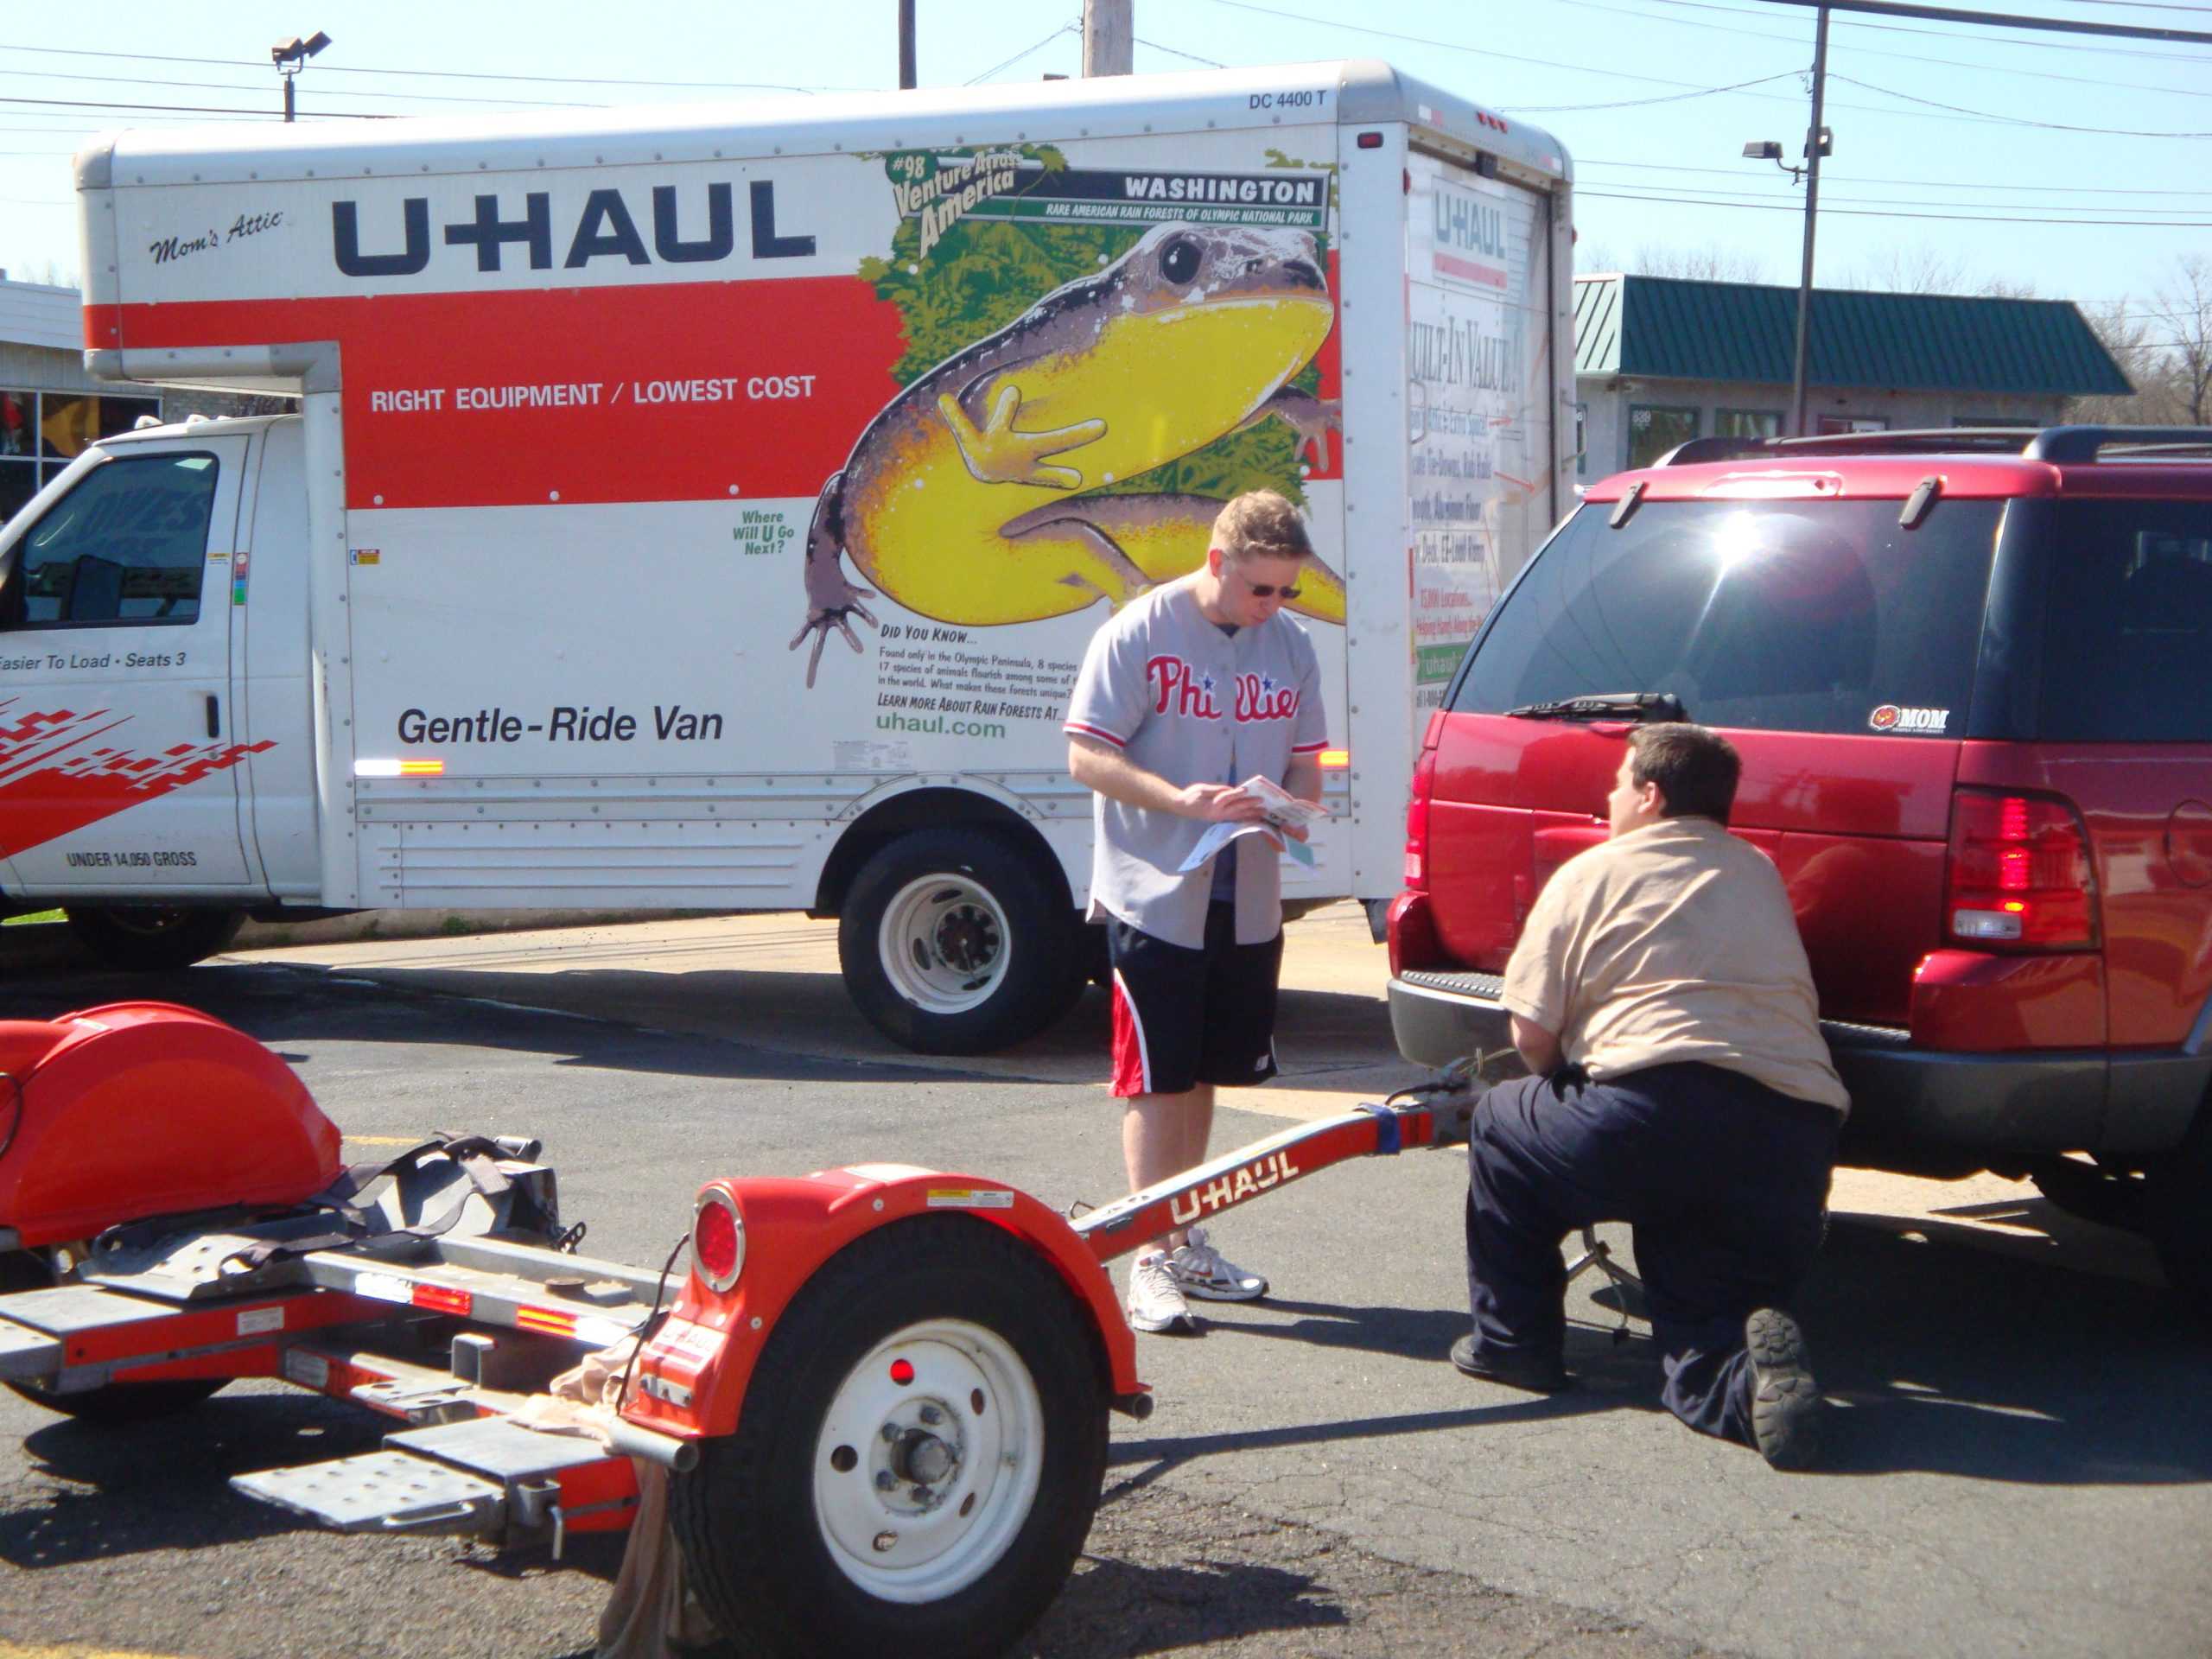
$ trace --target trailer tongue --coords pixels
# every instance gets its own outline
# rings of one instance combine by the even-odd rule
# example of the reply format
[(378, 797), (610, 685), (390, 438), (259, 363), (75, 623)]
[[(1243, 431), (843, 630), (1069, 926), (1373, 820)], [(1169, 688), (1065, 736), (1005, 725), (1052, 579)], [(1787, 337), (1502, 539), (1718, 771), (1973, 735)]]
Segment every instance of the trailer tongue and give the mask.
[[(1043, 1611), (1072, 1567), (1099, 1499), (1109, 1407), (1142, 1418), (1151, 1407), (1104, 1262), (1346, 1159), (1464, 1140), (1466, 1094), (1446, 1083), (1441, 1103), (1372, 1106), (1275, 1135), (1072, 1222), (1003, 1183), (893, 1164), (712, 1182), (695, 1198), (690, 1269), (679, 1275), (580, 1256), (559, 1215), (556, 1179), (531, 1141), (440, 1138), (378, 1168), (335, 1169), (336, 1134), (283, 1065), (243, 1034), (186, 1009), (134, 1003), (0, 1029), (0, 1189), (9, 1282), (36, 1285), (0, 1297), (0, 1381), (54, 1409), (113, 1421), (181, 1408), (235, 1378), (273, 1378), (365, 1406), (399, 1423), (377, 1452), (236, 1478), (238, 1491), (346, 1532), (459, 1532), (511, 1544), (626, 1528), (639, 1506), (637, 1458), (671, 1471), (670, 1516), (701, 1599), (722, 1628), (772, 1653), (810, 1654), (924, 1637), (933, 1653), (993, 1653)], [(244, 1117), (303, 1190), (235, 1201), (228, 1165), (181, 1182), (162, 1158)], [(594, 1352), (631, 1344), (594, 1436), (541, 1428), (547, 1383)], [(90, 1222), (60, 1147), (105, 1147), (107, 1220)]]

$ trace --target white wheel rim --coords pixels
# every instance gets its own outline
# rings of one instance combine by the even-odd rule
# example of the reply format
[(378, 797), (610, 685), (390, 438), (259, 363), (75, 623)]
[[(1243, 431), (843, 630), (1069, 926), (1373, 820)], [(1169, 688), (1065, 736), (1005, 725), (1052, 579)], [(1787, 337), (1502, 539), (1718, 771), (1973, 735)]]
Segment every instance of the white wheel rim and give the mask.
[(905, 1328), (878, 1345), (849, 1373), (830, 1403), (814, 1450), (814, 1498), (818, 1525), (836, 1566), (855, 1586), (880, 1599), (906, 1604), (940, 1602), (974, 1584), (1003, 1557), (1032, 1510), (1040, 1482), (1046, 1431), (1042, 1402), (1026, 1363), (1005, 1339), (980, 1325), (957, 1320), (929, 1320)]
[(1010, 931), (1004, 911), (991, 892), (969, 877), (946, 873), (922, 877), (902, 887), (887, 906), (879, 932), (879, 957), (893, 988), (906, 1001), (928, 1013), (941, 1015), (960, 1014), (983, 1004), (1004, 982), (1013, 951)]

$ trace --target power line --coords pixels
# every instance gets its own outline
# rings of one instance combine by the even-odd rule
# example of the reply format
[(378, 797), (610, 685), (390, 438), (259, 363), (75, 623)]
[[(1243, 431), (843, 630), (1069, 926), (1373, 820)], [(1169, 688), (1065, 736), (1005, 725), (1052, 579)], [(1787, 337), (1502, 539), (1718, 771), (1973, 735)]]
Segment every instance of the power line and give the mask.
[(1802, 71), (1789, 70), (1751, 80), (1645, 99), (1590, 104), (1512, 106), (1514, 112), (1546, 113), (1630, 108), (1680, 102), (1740, 91), (1772, 81), (1798, 77)]
[(1905, 16), (1962, 22), (1981, 27), (2163, 41), (2182, 44), (2212, 45), (2212, 34), (2137, 24), (2094, 22), (1909, 3), (1900, 0), (1763, 0), (1764, 4), (1815, 7), (1832, 11), (1853, 11), (1886, 16)]
[[(1866, 47), (1853, 47), (1862, 55), (1899, 60), (1922, 66), (1941, 66), (2111, 89), (2212, 99), (2212, 91), (2118, 81), (1896, 52)], [(1747, 33), (1772, 41), (1802, 45), (1796, 37), (1764, 30), (1746, 30), (1738, 26), (1706, 22), (1604, 3), (1602, 0), (1555, 0), (1555, 3), (1677, 27), (1739, 35)], [(1730, 10), (1729, 16), (1750, 16), (1756, 14)], [(2048, 42), (2010, 42), (2043, 46)]]
[[(2127, 221), (2124, 223), (2093, 219), (2052, 218), (2017, 215), (1980, 215), (1930, 213), (1903, 213), (1840, 207), (1833, 211), (1841, 216), (1967, 223), (2019, 224), (2082, 226), (2102, 228), (2178, 228), (2212, 229), (2212, 219), (2192, 220)], [(1581, 197), (1743, 210), (1783, 212), (1802, 215), (1802, 208), (1794, 203), (1770, 203), (1749, 201), (1712, 201), (1674, 196), (1624, 194), (1618, 192), (1588, 190), (1577, 192)]]
[(1228, 68), (1230, 65), (1132, 35), (1132, 39), (1137, 43), (1176, 57), (1185, 59), (1214, 68)]
[(1072, 32), (1080, 34), (1081, 25), (1079, 18), (1062, 24), (1042, 39), (999, 64), (970, 79), (965, 85), (973, 86), (984, 81), (1052, 44), (1062, 35)]
[[(2171, 63), (2171, 54), (2134, 48), (2093, 45), (2083, 42), (2034, 39), (2011, 39), (1982, 32), (1965, 34), (1952, 30), (1919, 28), (1897, 24), (1859, 22), (1837, 18), (1833, 26), (1859, 33), (1898, 34), (1961, 42), (1972, 40), (1978, 43), (2019, 48), (2063, 51), (2068, 53), (2145, 59)], [(1654, 0), (1654, 3), (1685, 10), (1712, 11), (1741, 18), (1762, 15), (1739, 6), (1712, 3), (1712, 0)]]
[[(118, 85), (184, 87), (251, 93), (261, 92), (264, 86), (137, 77), (92, 75), (23, 69), (0, 68), (0, 76), (31, 78), (43, 83), (62, 80)], [(378, 91), (358, 91), (317, 86), (318, 96), (359, 99), (387, 99), (467, 104), (480, 106), (487, 102), (546, 107), (580, 108), (603, 107), (574, 101), (474, 98), (457, 95)]]
[[(633, 86), (671, 90), (757, 90), (805, 92), (874, 91), (872, 87), (791, 86), (786, 84), (671, 81), (372, 67), (352, 65), (316, 64), (317, 78), (332, 74), (368, 74), (471, 80), (489, 80), (537, 84)], [(246, 68), (265, 67), (255, 61), (145, 54), (128, 54), (86, 49), (0, 45), (0, 51), (153, 62), (167, 62)]]
[[(201, 106), (26, 98), (0, 93), (0, 105), (30, 105), (84, 109), (176, 111), (235, 115), (281, 119), (281, 111), (220, 106)], [(383, 119), (390, 118), (374, 114), (342, 111), (318, 111), (319, 118), (331, 119)]]
[(1830, 71), (1828, 78), (1878, 94), (1974, 118), (2046, 130), (2094, 135), (2164, 139), (2212, 139), (2212, 130), (2175, 131), (2111, 129), (2057, 123), (2020, 117), (2003, 116), (1939, 102), (1877, 86)]
[[(1824, 181), (1832, 179), (1848, 186), (1873, 185), (1913, 188), (1932, 188), (2016, 192), (2036, 192), (2050, 190), (2078, 194), (2212, 197), (2212, 191), (2170, 190), (2139, 188), (2108, 188), (2101, 185), (2075, 187), (2052, 181), (2031, 185), (1993, 184), (1980, 181), (1942, 181), (1862, 177), (1833, 174), (1824, 170)], [(1579, 167), (1606, 167), (1664, 171), (1744, 178), (1744, 168), (1702, 168), (1685, 164), (1637, 162), (1584, 156)]]

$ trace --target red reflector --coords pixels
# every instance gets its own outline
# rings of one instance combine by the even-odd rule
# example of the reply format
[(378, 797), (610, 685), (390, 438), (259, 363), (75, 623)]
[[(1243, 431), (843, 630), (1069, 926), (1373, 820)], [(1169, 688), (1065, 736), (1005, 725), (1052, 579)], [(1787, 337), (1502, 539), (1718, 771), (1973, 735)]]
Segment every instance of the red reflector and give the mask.
[(473, 1308), (473, 1296), (468, 1291), (417, 1282), (412, 1288), (411, 1302), (416, 1306), (464, 1316), (469, 1315)]
[(1433, 747), (1425, 748), (1417, 760), (1412, 779), (1408, 809), (1403, 874), (1403, 885), (1410, 890), (1423, 891), (1428, 887), (1427, 864), (1431, 816), (1430, 808), (1439, 752)]
[(1378, 131), (1367, 131), (1359, 133), (1356, 139), (1357, 147), (1364, 149), (1380, 149), (1383, 143), (1383, 135)]
[(907, 1360), (901, 1358), (893, 1362), (889, 1369), (889, 1376), (893, 1382), (902, 1387), (911, 1384), (916, 1376), (915, 1368)]
[(695, 1224), (693, 1243), (695, 1260), (705, 1277), (715, 1281), (727, 1281), (736, 1272), (738, 1262), (738, 1242), (736, 1219), (731, 1210), (721, 1202), (708, 1202), (699, 1209)]

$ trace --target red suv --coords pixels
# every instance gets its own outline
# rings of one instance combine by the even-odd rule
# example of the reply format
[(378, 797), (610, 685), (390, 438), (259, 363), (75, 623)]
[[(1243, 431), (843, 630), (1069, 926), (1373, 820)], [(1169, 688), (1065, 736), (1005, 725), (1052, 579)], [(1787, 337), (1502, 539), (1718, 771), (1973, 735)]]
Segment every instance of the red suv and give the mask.
[(1726, 732), (1745, 763), (1731, 828), (1772, 856), (1787, 882), (1821, 998), (1825, 1035), (1854, 1103), (1842, 1159), (1853, 1165), (1949, 1177), (1986, 1169), (2032, 1176), (2056, 1203), (2150, 1233), (2177, 1284), (2212, 1308), (2212, 431), (2065, 427), (2030, 432), (1905, 432), (1767, 442), (1703, 439), (1596, 486), (1529, 563), (1490, 614), (1426, 731), (1409, 808), (1405, 890), (1389, 909), (1390, 1007), (1401, 1051), (1424, 1065), (1510, 1046), (1498, 978), (1538, 888), (1567, 858), (1605, 836), (1605, 801), (1629, 721), (1686, 717)]

